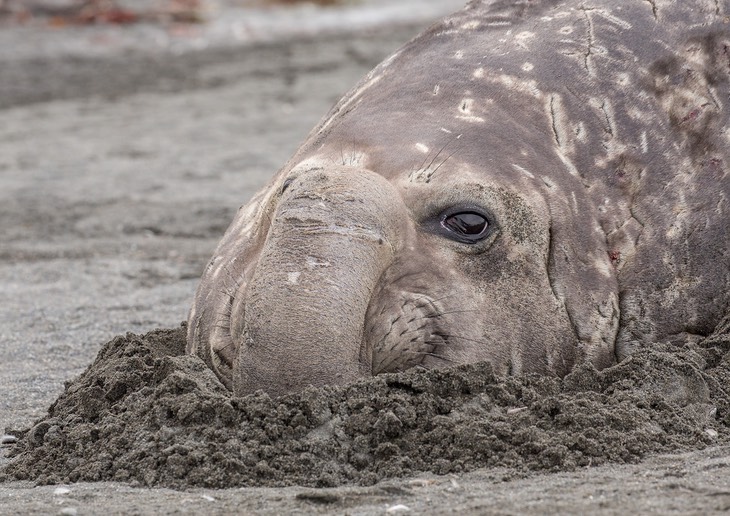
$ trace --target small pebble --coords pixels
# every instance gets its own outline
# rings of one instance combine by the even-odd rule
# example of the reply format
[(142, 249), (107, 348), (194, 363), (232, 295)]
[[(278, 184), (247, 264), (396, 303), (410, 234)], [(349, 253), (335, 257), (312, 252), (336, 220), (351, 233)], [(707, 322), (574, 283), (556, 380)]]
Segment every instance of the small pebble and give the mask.
[(716, 430), (708, 428), (709, 429), (705, 429), (705, 433), (711, 438), (715, 438), (718, 436), (718, 432)]
[(507, 409), (507, 414), (512, 414), (521, 412), (527, 410), (527, 407), (517, 407), (513, 408)]
[(60, 515), (67, 516), (76, 516), (78, 513), (78, 509), (74, 507), (66, 507), (59, 512)]
[(203, 499), (204, 499), (209, 502), (214, 502), (215, 500), (215, 498), (209, 495), (205, 494), (201, 495)]
[(16, 437), (12, 435), (4, 435), (0, 436), (0, 444), (4, 445), (7, 444), (13, 444), (17, 442), (17, 437)]
[(407, 506), (402, 504), (398, 504), (390, 507), (386, 509), (386, 513), (391, 514), (393, 514), (403, 512), (409, 512), (410, 508)]
[(71, 490), (70, 488), (61, 486), (62, 487), (57, 487), (54, 491), (54, 495), (59, 496), (70, 494)]

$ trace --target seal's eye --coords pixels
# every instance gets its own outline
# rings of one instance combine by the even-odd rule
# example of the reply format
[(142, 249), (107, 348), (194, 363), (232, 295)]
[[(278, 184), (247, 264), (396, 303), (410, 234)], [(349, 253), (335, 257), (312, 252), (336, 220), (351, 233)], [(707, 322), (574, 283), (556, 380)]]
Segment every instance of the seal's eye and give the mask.
[(464, 243), (475, 243), (486, 237), (489, 227), (489, 222), (487, 217), (475, 211), (462, 211), (464, 212), (451, 213), (444, 216), (441, 220), (442, 227), (449, 231), (451, 237), (454, 239)]

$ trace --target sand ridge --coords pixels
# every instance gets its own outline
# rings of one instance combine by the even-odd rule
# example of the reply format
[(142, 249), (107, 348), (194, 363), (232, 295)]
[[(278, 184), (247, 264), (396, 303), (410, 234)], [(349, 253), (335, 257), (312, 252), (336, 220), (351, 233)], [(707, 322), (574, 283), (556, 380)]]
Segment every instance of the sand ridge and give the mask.
[(198, 357), (184, 355), (184, 328), (154, 331), (142, 336), (131, 334), (115, 338), (102, 348), (95, 361), (81, 376), (66, 385), (65, 391), (31, 430), (16, 432), (21, 441), (0, 479), (32, 480), (39, 484), (87, 481), (122, 481), (138, 486), (186, 487), (289, 486), (334, 487), (344, 485), (371, 485), (383, 480), (422, 472), (461, 473), (479, 468), (508, 468), (507, 477), (519, 478), (535, 471), (565, 471), (608, 463), (634, 463), (649, 454), (692, 450), (730, 441), (730, 399), (726, 387), (730, 378), (730, 334), (726, 320), (716, 333), (697, 344), (677, 348), (668, 344), (639, 352), (618, 365), (599, 372), (590, 366), (579, 367), (563, 379), (535, 376), (498, 378), (486, 362), (446, 370), (418, 371), (382, 375), (344, 387), (309, 388), (303, 392), (273, 399), (261, 391), (242, 398), (233, 397)]

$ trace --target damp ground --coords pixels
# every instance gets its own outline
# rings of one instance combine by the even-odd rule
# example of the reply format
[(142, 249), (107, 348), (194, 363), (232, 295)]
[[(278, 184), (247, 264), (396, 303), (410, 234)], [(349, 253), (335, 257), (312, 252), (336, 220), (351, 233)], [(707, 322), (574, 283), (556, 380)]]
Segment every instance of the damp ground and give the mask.
[(638, 352), (617, 366), (601, 371), (581, 366), (563, 379), (535, 376), (496, 378), (488, 363), (461, 366), (442, 371), (419, 371), (383, 375), (345, 387), (309, 388), (302, 393), (273, 399), (263, 392), (235, 399), (198, 357), (186, 356), (184, 329), (154, 331), (143, 336), (117, 337), (103, 347), (94, 363), (80, 377), (68, 383), (63, 394), (51, 405), (48, 415), (27, 431), (14, 432), (20, 441), (0, 479), (31, 480), (39, 484), (104, 481), (122, 481), (134, 486), (183, 488), (192, 487), (222, 488), (239, 487), (373, 485), (383, 480), (427, 472), (440, 475), (457, 474), (480, 468), (507, 468), (511, 478), (521, 478), (537, 471), (567, 471), (610, 463), (634, 463), (651, 454), (702, 449), (714, 443), (729, 443), (730, 431), (730, 318), (720, 332), (691, 347), (658, 346)]
[[(730, 440), (730, 317), (710, 337), (691, 345), (660, 344), (637, 353), (618, 365), (600, 372), (589, 366), (580, 367), (563, 379), (535, 376), (498, 378), (487, 363), (461, 366), (442, 371), (418, 371), (383, 375), (342, 387), (310, 388), (301, 393), (273, 399), (262, 392), (234, 398), (199, 358), (185, 355), (184, 327), (116, 337), (102, 347), (95, 361), (79, 377), (67, 383), (62, 394), (30, 429), (9, 430), (17, 441), (0, 476), (0, 482), (24, 481), (37, 485), (54, 484), (54, 501), (68, 501), (72, 492), (83, 493), (85, 481), (137, 489), (152, 488), (166, 500), (180, 498), (174, 491), (187, 492), (194, 506), (230, 499), (231, 491), (242, 487), (247, 503), (262, 502), (278, 492), (276, 510), (317, 509), (339, 511), (352, 508), (371, 513), (407, 505), (419, 506), (436, 497), (436, 508), (446, 511), (458, 507), (481, 510), (462, 483), (480, 477), (483, 487), (503, 491), (506, 486), (524, 486), (526, 499), (504, 506), (525, 509), (525, 502), (534, 494), (530, 482), (550, 489), (573, 478), (589, 479), (620, 468), (641, 473), (630, 482), (653, 488), (658, 477), (678, 497), (669, 508), (655, 499), (648, 505), (657, 510), (688, 508), (688, 488), (687, 469), (712, 480), (703, 486), (701, 513), (729, 508), (730, 492), (726, 489)], [(607, 486), (584, 483), (570, 512), (586, 510), (585, 493), (604, 493)], [(633, 509), (646, 508), (647, 498), (629, 504)], [(540, 508), (554, 507), (559, 501), (553, 498)], [(665, 466), (661, 476), (654, 465), (657, 461)]]

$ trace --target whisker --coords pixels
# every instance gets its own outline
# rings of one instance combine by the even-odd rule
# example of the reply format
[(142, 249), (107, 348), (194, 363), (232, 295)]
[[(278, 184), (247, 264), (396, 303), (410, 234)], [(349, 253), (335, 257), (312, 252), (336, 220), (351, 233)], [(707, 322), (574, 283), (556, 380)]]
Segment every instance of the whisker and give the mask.
[[(460, 138), (462, 134), (459, 134), (454, 136), (446, 142), (436, 154), (429, 164), (427, 168), (428, 170), (432, 167), (436, 160), (447, 147), (456, 140)], [(449, 156), (450, 158), (453, 154), (453, 153)]]
[(404, 331), (399, 334), (399, 337), (402, 337), (404, 335), (411, 333), (417, 332), (422, 330), (428, 326), (427, 324), (424, 325), (418, 328), (412, 330)]
[(426, 163), (431, 155), (431, 151), (429, 149), (429, 151), (424, 158), (424, 159), (420, 167), (419, 167), (415, 170), (425, 170), (425, 167)]
[(480, 313), (480, 310), (455, 310), (451, 311), (448, 311), (430, 315), (423, 316), (429, 318), (433, 318), (440, 317), (444, 315), (456, 314), (461, 313)]
[(414, 354), (420, 354), (418, 355), (428, 356), (439, 359), (444, 361), (453, 363), (457, 363), (456, 361), (447, 357), (431, 352), (429, 352), (415, 351)]
[(434, 305), (434, 303), (441, 301), (450, 297), (452, 297), (456, 294), (448, 294), (444, 296), (443, 297), (431, 300), (428, 296), (424, 295), (420, 297), (417, 298), (417, 300), (425, 300), (425, 302), (424, 303), (420, 305), (416, 305), (416, 308), (419, 308), (424, 307), (430, 304), (430, 305)]
[(433, 176), (439, 169), (444, 164), (460, 150), (461, 150), (461, 147), (459, 147), (455, 150), (449, 155), (433, 170), (432, 175)]
[(453, 137), (452, 139), (446, 142), (439, 150), (432, 159), (426, 168), (426, 170), (430, 169), (433, 165), (433, 164), (440, 155), (453, 140)]

